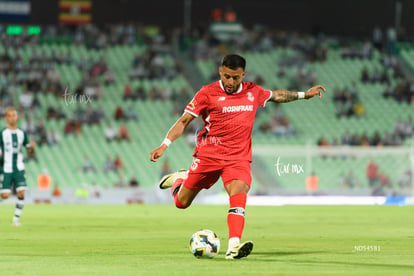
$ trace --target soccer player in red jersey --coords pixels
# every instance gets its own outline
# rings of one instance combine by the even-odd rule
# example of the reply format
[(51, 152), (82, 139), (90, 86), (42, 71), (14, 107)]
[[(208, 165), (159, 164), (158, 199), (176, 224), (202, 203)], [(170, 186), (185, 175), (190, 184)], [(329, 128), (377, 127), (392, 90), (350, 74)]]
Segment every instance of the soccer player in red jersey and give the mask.
[(311, 88), (306, 92), (295, 92), (284, 90), (266, 90), (254, 83), (244, 82), (246, 61), (243, 57), (233, 54), (224, 56), (219, 70), (220, 80), (201, 88), (186, 107), (184, 113), (169, 130), (166, 137), (161, 145), (150, 153), (150, 160), (156, 162), (172, 142), (181, 136), (186, 128), (195, 117), (202, 116), (204, 127), (202, 131), (198, 133), (196, 146), (193, 155), (193, 162), (188, 171), (183, 170), (164, 176), (160, 182), (160, 189), (170, 188), (177, 208), (188, 208), (201, 189), (207, 189), (214, 185), (221, 175), (226, 190), (229, 196), (230, 206), (227, 217), (229, 232), (228, 248), (225, 259), (237, 259), (248, 256), (253, 248), (253, 243), (249, 241), (242, 243), (240, 241), (244, 226), (246, 200), (251, 184), (251, 172), (250, 165), (252, 158), (251, 135), (257, 108), (264, 105), (269, 101), (280, 103), (294, 101), (300, 99), (309, 99), (317, 95), (322, 96), (323, 86), (317, 85)]

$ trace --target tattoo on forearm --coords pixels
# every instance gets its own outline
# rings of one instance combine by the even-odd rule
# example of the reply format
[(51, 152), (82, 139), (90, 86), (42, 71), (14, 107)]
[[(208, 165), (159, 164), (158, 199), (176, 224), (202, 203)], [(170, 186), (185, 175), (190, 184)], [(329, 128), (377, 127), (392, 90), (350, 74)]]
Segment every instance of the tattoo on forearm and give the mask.
[(280, 103), (293, 101), (298, 99), (297, 92), (295, 92), (284, 90), (278, 90), (275, 99), (274, 99), (275, 101)]

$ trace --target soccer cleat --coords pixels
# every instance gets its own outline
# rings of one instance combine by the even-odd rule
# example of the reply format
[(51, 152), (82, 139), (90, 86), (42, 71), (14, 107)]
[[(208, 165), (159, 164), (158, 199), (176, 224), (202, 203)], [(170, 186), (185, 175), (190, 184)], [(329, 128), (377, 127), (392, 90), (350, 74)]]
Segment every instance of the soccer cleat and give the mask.
[(251, 241), (247, 241), (234, 247), (226, 253), (225, 259), (239, 259), (245, 257), (247, 257), (251, 252), (253, 248), (253, 242)]
[(166, 175), (160, 180), (159, 185), (160, 189), (166, 189), (171, 188), (177, 178), (186, 178), (188, 174), (188, 171), (185, 169), (180, 169), (180, 170), (174, 173), (168, 174)]
[(16, 227), (20, 227), (21, 225), (19, 221), (13, 221), (12, 225)]

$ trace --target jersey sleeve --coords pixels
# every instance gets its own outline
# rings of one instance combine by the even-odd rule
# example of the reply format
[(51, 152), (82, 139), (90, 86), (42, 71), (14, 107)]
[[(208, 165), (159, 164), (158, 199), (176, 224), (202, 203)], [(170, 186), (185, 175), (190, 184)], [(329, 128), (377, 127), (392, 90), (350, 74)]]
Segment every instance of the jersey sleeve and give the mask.
[(2, 130), (0, 133), (0, 173), (2, 172), (3, 162), (3, 139)]
[(23, 133), (23, 145), (27, 148), (31, 147), (30, 146), (30, 141), (28, 136), (26, 132), (24, 130)]
[(258, 93), (258, 102), (259, 106), (263, 106), (263, 108), (270, 99), (272, 95), (272, 91), (271, 90), (263, 89), (262, 87), (258, 86), (256, 86), (257, 90), (258, 90), (257, 95)]
[(186, 107), (184, 112), (188, 113), (195, 117), (199, 116), (206, 110), (207, 106), (207, 97), (205, 89), (200, 89), (202, 90), (199, 90), (191, 101)]

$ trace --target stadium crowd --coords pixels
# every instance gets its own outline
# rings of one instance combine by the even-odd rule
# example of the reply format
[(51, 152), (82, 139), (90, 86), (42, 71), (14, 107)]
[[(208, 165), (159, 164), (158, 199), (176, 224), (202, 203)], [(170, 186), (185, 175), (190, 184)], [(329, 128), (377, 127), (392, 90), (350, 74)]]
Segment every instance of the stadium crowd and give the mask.
[[(33, 118), (33, 108), (40, 108), (38, 93), (50, 93), (60, 97), (64, 87), (57, 67), (62, 64), (75, 64), (82, 74), (82, 78), (74, 92), (74, 96), (85, 95), (92, 99), (100, 99), (103, 92), (102, 86), (114, 83), (114, 74), (107, 64), (104, 57), (97, 60), (82, 58), (75, 60), (69, 52), (63, 53), (35, 51), (25, 60), (19, 52), (11, 54), (8, 49), (40, 44), (52, 40), (70, 41), (74, 45), (84, 45), (88, 48), (100, 50), (117, 45), (134, 45), (138, 43), (150, 46), (144, 53), (136, 55), (132, 61), (129, 76), (130, 81), (138, 79), (172, 79), (183, 72), (182, 64), (171, 54), (172, 43), (177, 36), (177, 32), (130, 23), (110, 25), (101, 27), (90, 25), (71, 28), (60, 26), (47, 26), (41, 36), (1, 36), (5, 51), (0, 55), (0, 73), (2, 84), (0, 92), (1, 108), (14, 104), (13, 90), (23, 87), (24, 91), (19, 99), (19, 106), (27, 111), (27, 117)], [(278, 75), (283, 77), (287, 67), (297, 67), (297, 74), (292, 78), (290, 90), (315, 84), (317, 77), (316, 72), (305, 70), (305, 64), (316, 61), (322, 62), (326, 59), (332, 37), (305, 35), (275, 30), (269, 30), (260, 26), (246, 30), (241, 39), (222, 42), (208, 32), (196, 29), (192, 32), (191, 41), (188, 51), (193, 60), (218, 60), (225, 51), (253, 51), (261, 52), (268, 51), (276, 47), (284, 47), (296, 51), (296, 55), (284, 58), (280, 61)], [(373, 49), (382, 50), (381, 60), (382, 68), (369, 72), (365, 67), (361, 73), (361, 83), (376, 82), (387, 83), (387, 87), (384, 91), (384, 97), (392, 97), (399, 101), (411, 101), (414, 91), (412, 81), (404, 78), (395, 55), (393, 30), (386, 30), (387, 36), (385, 40), (382, 30), (377, 27), (373, 31), (372, 41), (367, 40), (358, 46), (346, 40), (337, 41), (342, 50), (342, 58), (372, 58)], [(79, 109), (68, 115), (49, 106), (47, 110), (46, 119), (66, 120), (65, 134), (80, 133), (82, 124), (98, 124), (107, 116), (102, 109)], [(135, 90), (128, 81), (122, 95), (124, 100), (171, 100), (177, 103), (185, 101), (189, 95), (189, 90), (175, 91), (171, 89), (161, 90), (153, 86), (147, 92), (139, 85)], [(358, 97), (354, 82), (348, 89), (334, 91), (334, 98), (337, 108), (337, 117), (364, 116), (364, 107)], [(49, 138), (55, 142), (47, 142), (47, 136), (54, 137), (42, 125), (26, 119), (29, 133), (37, 136), (39, 144), (54, 144), (59, 139)], [(137, 116), (131, 105), (126, 111), (114, 110), (116, 119), (136, 120)], [(284, 115), (275, 117), (274, 123), (292, 129)], [(264, 84), (263, 77), (259, 75), (251, 79), (260, 85)], [(391, 88), (391, 78), (398, 80), (397, 86)], [(267, 131), (272, 128), (264, 124), (260, 129)], [(176, 113), (180, 112), (183, 104), (177, 104)], [(216, 69), (211, 75), (211, 79), (217, 79)], [(393, 75), (387, 74), (388, 70), (393, 70)]]
[(390, 132), (386, 132), (382, 134), (378, 131), (375, 131), (371, 137), (365, 132), (360, 135), (356, 133), (352, 133), (348, 130), (343, 133), (340, 139), (333, 139), (332, 141), (328, 141), (325, 137), (321, 136), (317, 143), (320, 146), (337, 146), (341, 145), (356, 146), (398, 146), (402, 145), (405, 139), (413, 138), (414, 132), (414, 124), (412, 116), (408, 116), (406, 121), (400, 119), (395, 123), (394, 128)]
[[(57, 145), (67, 134), (82, 135), (82, 126), (96, 124), (103, 125), (103, 139), (109, 142), (132, 141), (126, 122), (132, 121), (139, 123), (139, 115), (134, 102), (139, 101), (172, 101), (174, 105), (174, 115), (179, 115), (194, 92), (184, 88), (178, 91), (173, 88), (161, 89), (152, 83), (158, 80), (172, 80), (178, 76), (186, 74), (186, 68), (174, 53), (175, 43), (184, 43), (182, 33), (176, 30), (166, 30), (156, 27), (130, 23), (110, 25), (101, 27), (90, 25), (71, 28), (60, 26), (46, 26), (41, 36), (15, 36), (1, 35), (3, 49), (0, 53), (0, 114), (8, 106), (17, 106), (22, 113), (21, 125), (39, 145)], [(274, 75), (287, 80), (290, 86), (286, 89), (298, 90), (311, 86), (318, 81), (317, 71), (309, 69), (309, 64), (326, 62), (331, 47), (340, 47), (343, 59), (374, 59), (374, 51), (379, 51), (381, 67), (370, 71), (366, 68), (362, 69), (360, 78), (345, 88), (336, 88), (332, 94), (336, 109), (336, 117), (341, 118), (370, 116), (365, 114), (364, 105), (359, 96), (360, 85), (375, 83), (383, 84), (385, 88), (383, 95), (401, 102), (412, 102), (414, 95), (414, 81), (405, 76), (397, 58), (395, 41), (390, 30), (386, 37), (376, 28), (373, 33), (373, 38), (355, 42), (351, 40), (320, 35), (312, 35), (268, 29), (262, 26), (256, 26), (250, 29), (246, 27), (239, 39), (220, 41), (206, 30), (194, 29), (191, 35), (181, 47), (194, 63), (211, 61), (215, 64), (226, 52), (253, 52), (262, 53), (278, 47), (291, 50), (293, 54), (282, 57), (278, 62), (278, 68)], [(67, 88), (63, 80), (59, 68), (63, 65), (75, 65), (82, 76), (74, 88), (71, 96), (76, 97), (86, 96), (99, 102), (107, 92), (106, 87), (119, 83), (125, 88), (118, 93), (125, 105), (117, 106), (115, 110), (106, 110), (102, 107), (80, 106), (70, 112), (58, 109), (54, 106), (42, 106), (39, 95), (48, 93), (59, 99)], [(414, 124), (410, 120), (396, 122), (395, 128), (388, 133), (374, 133), (371, 137), (367, 134), (353, 134), (347, 131), (338, 139), (329, 142), (322, 136), (317, 142), (319, 146), (334, 145), (367, 145), (374, 146), (401, 145), (405, 139), (413, 136)], [(128, 81), (120, 83), (111, 67), (105, 58), (105, 49), (120, 45), (129, 46), (140, 45), (145, 46), (143, 52), (137, 53), (131, 61), (127, 73)], [(35, 50), (27, 56), (13, 49), (23, 49), (27, 46), (37, 46), (55, 43), (66, 43), (99, 52), (98, 58), (74, 57), (70, 51), (62, 52)], [(268, 121), (261, 124), (259, 130), (279, 137), (300, 135), (285, 114), (276, 108), (277, 112)], [(47, 129), (42, 121), (51, 119), (65, 121), (64, 129)], [(258, 73), (246, 77), (246, 81), (253, 81), (262, 86), (266, 86), (265, 76)], [(201, 126), (196, 122), (187, 132), (189, 144), (193, 143), (194, 134)], [(216, 68), (204, 82), (218, 79)], [(149, 86), (135, 85), (142, 80), (149, 80)], [(35, 110), (45, 110), (41, 117), (37, 116)], [(294, 75), (286, 73), (292, 68), (296, 70)]]

